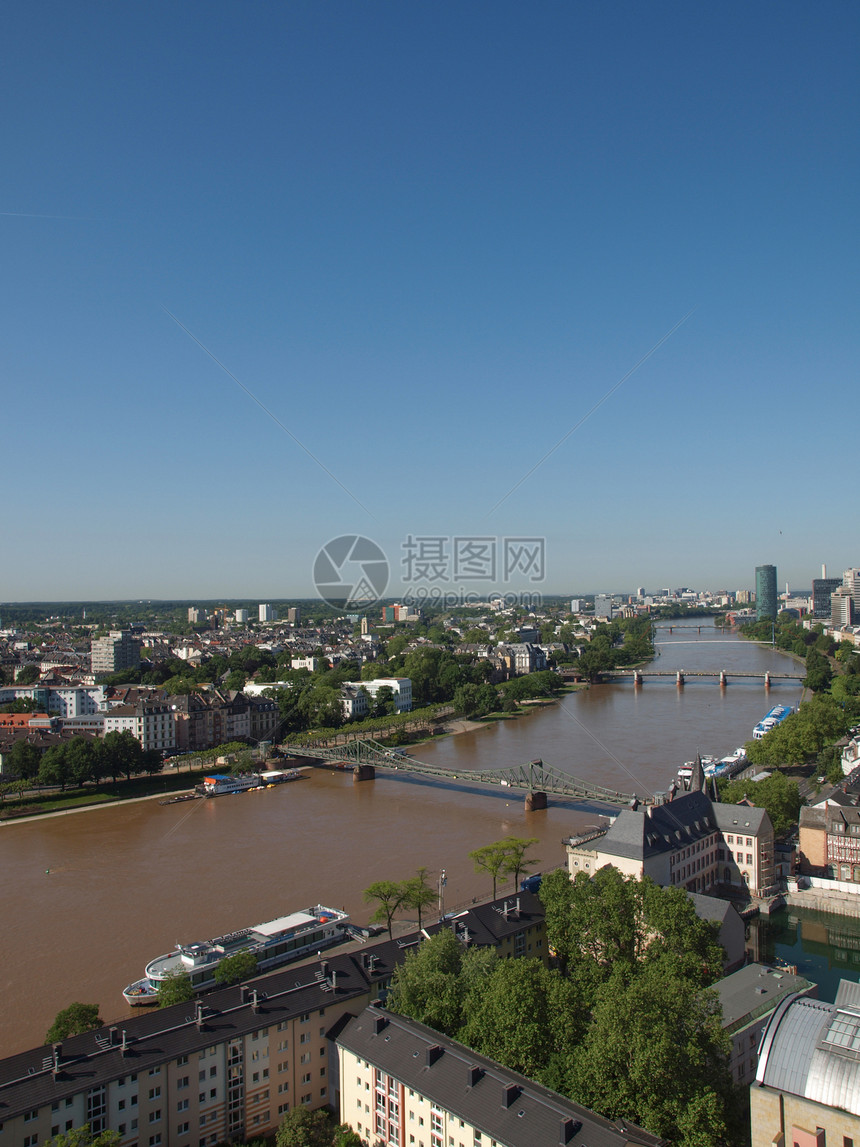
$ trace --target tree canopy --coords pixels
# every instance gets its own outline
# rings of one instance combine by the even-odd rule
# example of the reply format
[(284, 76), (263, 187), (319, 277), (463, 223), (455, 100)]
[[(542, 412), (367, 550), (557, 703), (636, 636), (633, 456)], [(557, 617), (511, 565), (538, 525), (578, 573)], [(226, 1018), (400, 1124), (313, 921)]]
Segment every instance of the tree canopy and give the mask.
[(797, 781), (786, 777), (783, 773), (776, 771), (759, 782), (743, 779), (731, 780), (719, 785), (720, 800), (725, 803), (736, 804), (747, 798), (755, 806), (766, 810), (773, 826), (775, 835), (781, 836), (797, 825), (802, 802)]
[(46, 1034), (45, 1042), (50, 1043), (62, 1041), (72, 1036), (79, 1035), (98, 1028), (102, 1026), (102, 1022), (97, 1004), (87, 1004), (76, 1002), (58, 1012), (51, 1026)]
[(256, 975), (258, 967), (257, 955), (251, 951), (241, 951), (222, 960), (215, 969), (214, 978), (219, 985), (231, 985), (248, 979)]
[(167, 975), (160, 983), (157, 990), (158, 1008), (164, 1008), (192, 1000), (195, 994), (193, 986), (189, 975), (180, 969)]

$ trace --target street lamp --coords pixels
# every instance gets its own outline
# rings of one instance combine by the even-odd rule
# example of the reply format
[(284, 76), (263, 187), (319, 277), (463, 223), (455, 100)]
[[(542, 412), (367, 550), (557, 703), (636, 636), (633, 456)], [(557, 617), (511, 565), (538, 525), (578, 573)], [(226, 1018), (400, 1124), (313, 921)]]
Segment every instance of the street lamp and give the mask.
[(439, 919), (442, 919), (444, 915), (444, 889), (447, 883), (446, 871), (443, 867), (440, 872), (438, 883), (438, 903)]

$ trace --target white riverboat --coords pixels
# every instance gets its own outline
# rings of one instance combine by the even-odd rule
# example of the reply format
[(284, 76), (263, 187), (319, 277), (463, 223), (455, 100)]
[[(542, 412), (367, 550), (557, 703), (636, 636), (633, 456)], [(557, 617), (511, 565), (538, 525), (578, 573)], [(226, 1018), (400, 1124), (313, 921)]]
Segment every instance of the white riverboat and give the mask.
[(178, 944), (174, 950), (157, 957), (146, 965), (144, 977), (125, 988), (123, 995), (128, 1005), (137, 1006), (157, 1003), (158, 986), (167, 978), (183, 973), (188, 975), (195, 990), (205, 989), (216, 984), (215, 973), (222, 960), (242, 952), (252, 953), (257, 959), (257, 973), (263, 973), (335, 943), (343, 937), (349, 918), (347, 913), (320, 905), (205, 941), (188, 944)]
[(252, 789), (263, 787), (263, 783), (259, 774), (245, 774), (236, 776), (224, 774), (212, 774), (204, 777), (200, 791), (204, 797), (212, 797), (222, 795), (228, 795), (245, 792)]

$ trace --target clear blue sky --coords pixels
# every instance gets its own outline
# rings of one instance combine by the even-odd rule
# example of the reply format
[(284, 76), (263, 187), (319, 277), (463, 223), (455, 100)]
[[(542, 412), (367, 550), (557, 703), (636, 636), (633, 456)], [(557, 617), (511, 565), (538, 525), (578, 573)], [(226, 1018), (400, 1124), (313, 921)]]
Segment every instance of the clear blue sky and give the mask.
[[(0, 599), (286, 596), (311, 594), (314, 554), (337, 534), (366, 533), (390, 555), (396, 592), (406, 536), (545, 536), (547, 593), (671, 586), (752, 587), (754, 565), (771, 562), (795, 585), (860, 562), (856, 478), (858, 390), (858, 5), (827, 3), (360, 3), (16, 3), (0, 15), (0, 53), (5, 113), (0, 202), (3, 452), (7, 521)], [(691, 310), (688, 319), (495, 510), (490, 509)], [(167, 307), (353, 496), (348, 494), (175, 323)]]

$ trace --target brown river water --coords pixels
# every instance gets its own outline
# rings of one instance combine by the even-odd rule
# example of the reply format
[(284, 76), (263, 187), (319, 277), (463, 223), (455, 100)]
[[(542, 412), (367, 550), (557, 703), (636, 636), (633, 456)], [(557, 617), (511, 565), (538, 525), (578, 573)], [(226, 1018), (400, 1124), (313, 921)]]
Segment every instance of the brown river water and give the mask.
[[(303, 779), (276, 789), (164, 807), (151, 800), (0, 826), (0, 1056), (40, 1044), (57, 1011), (73, 1001), (98, 1002), (105, 1022), (131, 1014), (121, 996), (122, 987), (142, 975), (146, 961), (182, 942), (208, 938), (318, 903), (348, 910), (356, 922), (367, 921), (362, 889), (377, 879), (404, 880), (424, 865), (434, 883), (441, 868), (447, 871), (446, 910), (492, 892), (488, 878), (474, 873), (468, 851), (507, 835), (537, 837), (538, 870), (563, 864), (562, 837), (597, 821), (604, 808), (553, 799), (547, 811), (525, 812), (523, 793), (428, 780), (380, 770), (375, 781), (354, 785), (351, 773), (311, 770)], [(722, 756), (750, 738), (753, 725), (777, 702), (797, 704), (801, 691), (799, 683), (782, 683), (766, 691), (761, 681), (734, 681), (723, 689), (712, 679), (691, 679), (679, 690), (672, 679), (648, 680), (639, 689), (628, 683), (597, 686), (521, 717), (418, 747), (416, 757), (456, 771), (508, 767), (536, 758), (579, 777), (638, 796), (667, 788), (679, 765), (698, 751)], [(661, 627), (655, 668), (790, 673), (799, 667), (787, 655), (721, 634), (705, 618), (702, 630)]]

